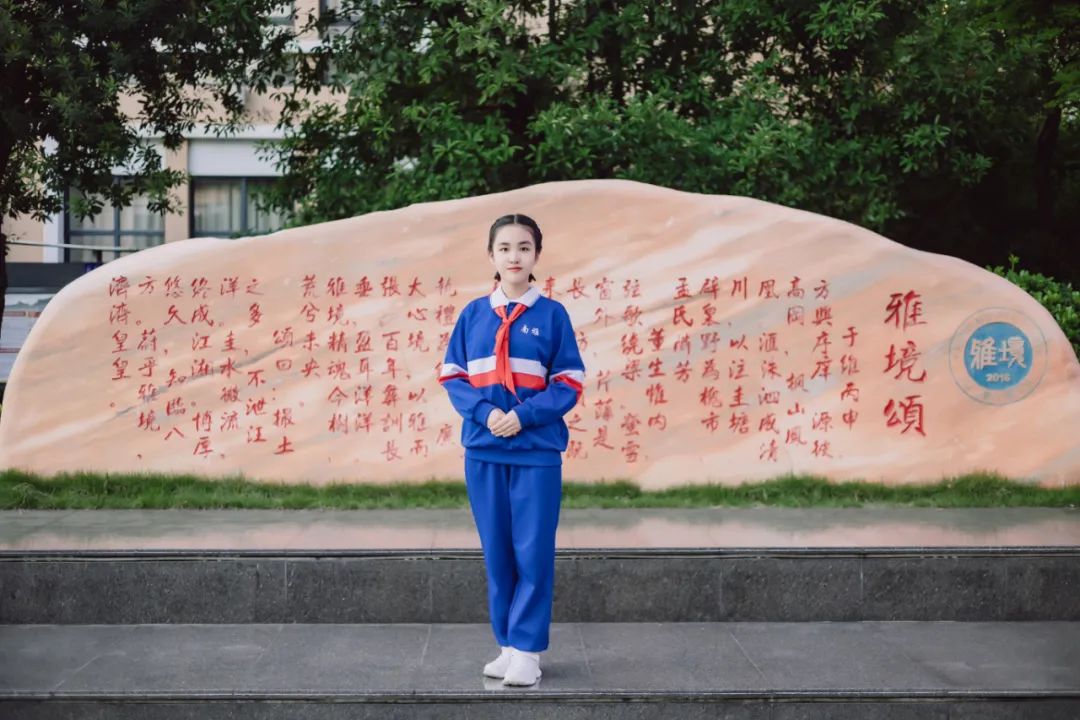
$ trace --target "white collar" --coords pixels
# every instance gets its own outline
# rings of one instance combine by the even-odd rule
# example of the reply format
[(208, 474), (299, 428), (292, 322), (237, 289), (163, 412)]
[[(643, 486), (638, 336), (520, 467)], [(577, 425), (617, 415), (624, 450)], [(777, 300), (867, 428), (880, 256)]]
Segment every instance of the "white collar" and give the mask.
[(493, 309), (499, 306), (505, 306), (510, 302), (514, 302), (522, 304), (528, 307), (532, 306), (540, 296), (540, 292), (534, 285), (530, 285), (529, 289), (519, 297), (512, 300), (507, 298), (500, 283), (489, 297), (490, 304)]

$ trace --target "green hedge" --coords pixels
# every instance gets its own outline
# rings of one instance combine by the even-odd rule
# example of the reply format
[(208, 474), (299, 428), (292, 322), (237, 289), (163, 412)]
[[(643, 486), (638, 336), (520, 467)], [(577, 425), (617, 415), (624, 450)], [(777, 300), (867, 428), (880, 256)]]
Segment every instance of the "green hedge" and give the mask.
[(1047, 309), (1057, 322), (1072, 345), (1075, 353), (1080, 357), (1080, 290), (1073, 289), (1071, 283), (1058, 281), (1048, 276), (1017, 268), (1018, 256), (1010, 253), (1008, 269), (1001, 266), (987, 266), (987, 269), (1009, 280), (1029, 294)]

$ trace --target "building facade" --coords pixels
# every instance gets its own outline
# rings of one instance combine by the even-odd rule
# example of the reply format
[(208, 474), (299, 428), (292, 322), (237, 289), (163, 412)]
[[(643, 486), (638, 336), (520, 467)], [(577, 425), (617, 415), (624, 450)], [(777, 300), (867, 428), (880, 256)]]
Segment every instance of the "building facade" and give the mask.
[[(173, 189), (181, 211), (177, 213), (152, 213), (147, 210), (145, 197), (126, 208), (107, 207), (94, 217), (79, 220), (66, 211), (41, 222), (28, 217), (5, 221), (5, 229), (12, 243), (7, 260), (16, 266), (27, 263), (94, 265), (112, 260), (127, 251), (198, 236), (230, 237), (265, 233), (280, 228), (284, 218), (261, 207), (258, 194), (279, 174), (270, 161), (257, 151), (260, 144), (282, 138), (282, 132), (275, 127), (280, 108), (270, 97), (251, 92), (243, 97), (252, 127), (228, 138), (218, 138), (204, 127), (188, 135), (176, 151), (168, 151), (158, 144), (164, 166), (190, 174), (190, 181)], [(336, 0), (296, 0), (283, 3), (273, 22), (303, 25), (309, 14), (320, 14), (339, 5)], [(121, 108), (132, 117), (138, 111), (135, 97), (122, 97)], [(306, 51), (320, 43), (317, 34), (300, 38), (299, 51)], [(122, 168), (113, 169), (118, 182), (123, 180)], [(95, 247), (91, 249), (65, 248), (71, 244)], [(35, 242), (42, 246), (16, 244), (20, 241)], [(78, 188), (69, 188), (68, 197), (78, 192)], [(151, 144), (158, 139), (146, 137)], [(328, 89), (327, 98), (334, 98)]]

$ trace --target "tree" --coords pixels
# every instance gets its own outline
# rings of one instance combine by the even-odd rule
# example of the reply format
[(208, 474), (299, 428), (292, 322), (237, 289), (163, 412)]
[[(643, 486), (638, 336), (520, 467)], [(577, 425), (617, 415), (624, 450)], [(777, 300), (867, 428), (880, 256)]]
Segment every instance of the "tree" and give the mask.
[[(1037, 227), (1053, 234), (1055, 227), (1055, 202), (1061, 179), (1053, 176), (1062, 170), (1055, 162), (1064, 114), (1068, 112), (1074, 125), (1080, 112), (1080, 4), (1058, 0), (982, 0), (989, 20), (1003, 37), (1024, 48), (1036, 75), (1036, 95), (1042, 102), (1040, 125), (1034, 151), (1034, 175)], [(1071, 171), (1076, 172), (1078, 168), (1074, 156)]]
[[(282, 207), (300, 206), (295, 222), (310, 223), (425, 201), (501, 191), (541, 181), (599, 177), (629, 178), (694, 192), (747, 195), (852, 221), (917, 248), (954, 254), (984, 265), (1016, 251), (1047, 271), (1080, 270), (1080, 248), (1068, 245), (1080, 222), (1080, 187), (1066, 177), (1080, 151), (1075, 95), (1064, 94), (1056, 154), (1048, 159), (1057, 203), (1049, 233), (1034, 228), (1036, 145), (1055, 61), (1053, 42), (1028, 42), (1030, 34), (1003, 30), (995, 11), (1004, 0), (682, 0), (668, 4), (642, 0), (527, 0), (510, 5), (496, 0), (417, 0), (411, 3), (342, 0), (349, 24), (318, 52), (331, 55), (345, 102), (329, 104), (310, 99), (288, 103), (281, 120), (286, 136), (275, 151), (283, 175), (275, 198)], [(1065, 14), (1050, 15), (1031, 22), (1057, 23)]]
[[(62, 210), (64, 190), (74, 184), (88, 197), (73, 204), (72, 213), (79, 218), (100, 212), (106, 199), (117, 206), (127, 206), (136, 195), (147, 194), (151, 211), (176, 211), (178, 203), (168, 191), (184, 180), (184, 174), (160, 166), (158, 152), (144, 139), (147, 134), (161, 134), (163, 147), (175, 150), (197, 123), (208, 122), (220, 136), (233, 132), (245, 123), (242, 87), (261, 92), (281, 83), (296, 56), (293, 50), (295, 35), (307, 28), (272, 26), (268, 20), (280, 0), (0, 0), (0, 205), (0, 316), (7, 287), (5, 219), (28, 214), (40, 221)], [(140, 110), (131, 118), (120, 108), (123, 96), (137, 97)], [(129, 182), (113, 182), (113, 166), (130, 166)]]

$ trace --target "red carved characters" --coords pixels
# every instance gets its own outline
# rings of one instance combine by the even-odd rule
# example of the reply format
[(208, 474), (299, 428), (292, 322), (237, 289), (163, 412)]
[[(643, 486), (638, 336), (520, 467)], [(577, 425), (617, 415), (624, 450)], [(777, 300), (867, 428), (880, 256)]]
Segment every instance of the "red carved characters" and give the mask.
[[(108, 286), (109, 380), (138, 408), (124, 419), (139, 433), (153, 433), (171, 453), (179, 450), (211, 463), (231, 446), (276, 456), (309, 451), (308, 437), (336, 443), (371, 462), (415, 464), (456, 449), (461, 420), (428, 406), (429, 388), (420, 380), (431, 373), (432, 358), (444, 355), (461, 303), (450, 277), (297, 273), (286, 286), (268, 288), (253, 276), (112, 278)], [(826, 463), (840, 456), (860, 416), (863, 334), (830, 299), (830, 281), (796, 274), (761, 276), (743, 272), (728, 277), (679, 275), (661, 293), (643, 287), (638, 277), (546, 278), (537, 285), (572, 309), (578, 304), (591, 323), (576, 330), (583, 353), (592, 339), (608, 354), (589, 357), (586, 381), (595, 392), (565, 416), (570, 436), (566, 462), (603, 462), (605, 467), (635, 467), (674, 433), (685, 433), (685, 442), (728, 442), (762, 463), (781, 465), (795, 456)], [(926, 436), (923, 386), (928, 378), (918, 332), (927, 322), (921, 293), (908, 288), (889, 293), (883, 311), (891, 342), (869, 354), (896, 392), (883, 399), (882, 430), (904, 437)], [(814, 399), (829, 397), (827, 408)]]

